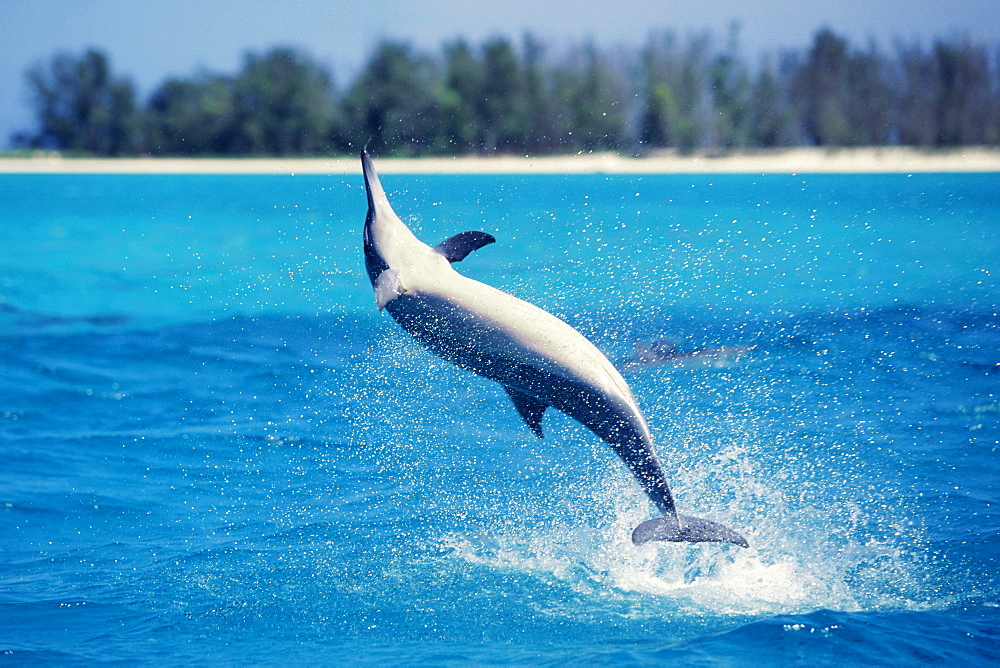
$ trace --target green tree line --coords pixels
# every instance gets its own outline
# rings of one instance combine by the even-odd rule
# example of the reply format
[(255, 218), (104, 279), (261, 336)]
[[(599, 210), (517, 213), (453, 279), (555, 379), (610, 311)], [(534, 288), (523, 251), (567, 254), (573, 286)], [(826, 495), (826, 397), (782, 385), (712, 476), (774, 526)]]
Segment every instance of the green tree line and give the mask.
[(387, 41), (378, 44), (357, 76), (345, 87), (337, 87), (330, 71), (301, 50), (286, 48), (247, 54), (237, 74), (204, 73), (166, 80), (141, 102), (130, 80), (113, 72), (106, 54), (94, 49), (78, 55), (62, 53), (32, 67), (26, 76), (38, 128), (15, 135), (14, 145), (104, 156), (146, 155), (285, 156), (329, 155), (352, 152), (365, 145), (383, 155), (472, 154), (538, 154), (609, 150), (637, 153), (668, 147), (683, 151), (798, 146), (902, 145), (932, 147), (1000, 144), (1000, 53), (958, 37), (930, 44), (898, 42), (889, 53), (872, 44), (860, 49), (826, 28), (816, 33), (809, 48), (768, 57), (752, 65), (740, 56), (735, 28), (721, 47), (708, 33), (681, 39), (669, 32), (652, 33), (642, 48), (606, 50), (586, 42), (555, 56), (531, 35), (517, 42), (500, 36), (475, 46), (461, 39), (443, 45), (437, 53), (421, 52), (405, 42)]

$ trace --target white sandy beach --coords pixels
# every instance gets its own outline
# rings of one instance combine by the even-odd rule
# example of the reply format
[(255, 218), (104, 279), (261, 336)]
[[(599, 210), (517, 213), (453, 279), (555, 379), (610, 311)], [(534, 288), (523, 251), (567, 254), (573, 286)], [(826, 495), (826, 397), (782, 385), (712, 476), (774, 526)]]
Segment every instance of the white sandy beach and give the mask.
[[(895, 173), (962, 172), (1000, 172), (1000, 149), (980, 148), (928, 151), (909, 148), (886, 147), (841, 149), (797, 148), (763, 151), (683, 155), (665, 151), (642, 158), (605, 153), (532, 157), (508, 156), (475, 156), (377, 159), (381, 173), (415, 174), (498, 174), (541, 173), (564, 174), (605, 173), (611, 174), (762, 173)], [(354, 174), (360, 171), (359, 161), (354, 157), (274, 159), (240, 158), (225, 159), (205, 158), (71, 158), (47, 155), (38, 157), (0, 157), (0, 173), (37, 173), (264, 174)]]

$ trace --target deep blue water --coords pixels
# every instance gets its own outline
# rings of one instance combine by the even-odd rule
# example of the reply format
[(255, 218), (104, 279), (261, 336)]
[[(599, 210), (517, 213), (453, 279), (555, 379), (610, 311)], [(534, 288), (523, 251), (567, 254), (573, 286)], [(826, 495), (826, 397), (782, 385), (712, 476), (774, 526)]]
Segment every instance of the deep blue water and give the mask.
[(634, 339), (671, 338), (681, 346), (756, 345), (739, 363), (718, 370), (659, 367), (628, 376), (653, 429), (681, 509), (724, 522), (748, 536), (752, 549), (706, 544), (630, 545), (629, 532), (654, 512), (625, 469), (595, 436), (552, 411), (541, 442), (524, 427), (499, 387), (432, 358), (378, 311), (362, 267), (360, 239), (366, 205), (360, 176), (0, 176), (0, 663), (443, 664), (673, 663), (683, 665), (988, 664), (1000, 656), (1000, 178), (984, 175), (637, 176), (384, 176), (395, 210), (430, 244), (466, 229), (484, 229), (499, 238), (456, 268), (535, 303), (575, 324), (618, 363), (630, 356)]

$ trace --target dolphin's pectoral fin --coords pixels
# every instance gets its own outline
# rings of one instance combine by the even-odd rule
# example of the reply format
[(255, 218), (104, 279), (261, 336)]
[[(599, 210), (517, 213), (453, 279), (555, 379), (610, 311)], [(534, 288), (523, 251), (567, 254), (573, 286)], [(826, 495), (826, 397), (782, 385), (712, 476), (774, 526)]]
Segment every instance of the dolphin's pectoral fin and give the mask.
[(374, 286), (377, 306), (380, 311), (389, 303), (399, 296), (407, 293), (406, 288), (402, 285), (399, 274), (395, 269), (389, 268), (382, 272), (376, 280)]
[(536, 398), (504, 385), (504, 388), (512, 400), (518, 412), (528, 426), (537, 437), (543, 438), (543, 433), (541, 425), (542, 418), (547, 405)]
[(746, 548), (750, 547), (745, 538), (733, 530), (721, 524), (705, 519), (680, 515), (673, 516), (669, 515), (648, 520), (640, 524), (632, 533), (632, 541), (636, 546), (651, 541), (690, 542), (727, 542)]
[(496, 242), (495, 238), (490, 234), (479, 231), (467, 231), (451, 237), (434, 247), (433, 250), (445, 257), (451, 263), (461, 261), (472, 252), (484, 246)]

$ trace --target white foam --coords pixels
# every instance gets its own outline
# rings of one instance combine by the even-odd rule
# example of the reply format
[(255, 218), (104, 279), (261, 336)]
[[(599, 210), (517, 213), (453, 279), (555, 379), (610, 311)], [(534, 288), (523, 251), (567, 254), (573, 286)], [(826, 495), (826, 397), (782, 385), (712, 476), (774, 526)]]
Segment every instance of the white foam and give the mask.
[[(606, 505), (610, 497), (617, 507), (602, 527), (547, 524), (542, 527), (514, 527), (485, 541), (453, 534), (441, 540), (456, 558), (497, 570), (519, 572), (564, 585), (576, 593), (592, 597), (595, 606), (614, 601), (632, 616), (661, 615), (665, 608), (699, 614), (746, 616), (805, 613), (820, 609), (848, 611), (889, 607), (899, 609), (927, 607), (906, 594), (919, 580), (915, 561), (895, 545), (829, 536), (826, 525), (811, 518), (775, 512), (749, 533), (751, 549), (711, 543), (703, 544), (652, 543), (635, 547), (629, 539), (631, 529), (649, 516), (637, 490), (625, 483), (613, 482), (614, 487), (598, 494)], [(703, 515), (740, 527), (724, 514), (714, 512)]]

